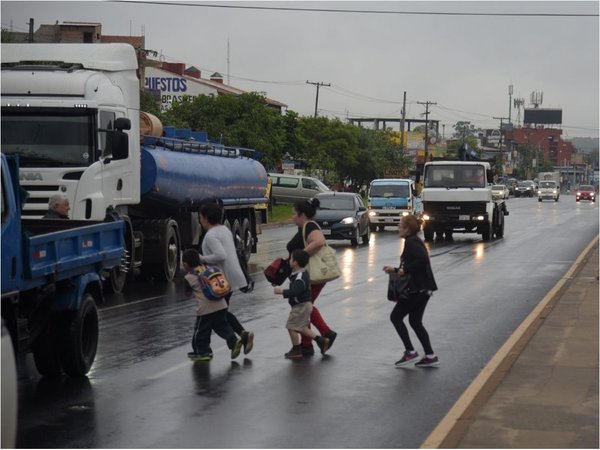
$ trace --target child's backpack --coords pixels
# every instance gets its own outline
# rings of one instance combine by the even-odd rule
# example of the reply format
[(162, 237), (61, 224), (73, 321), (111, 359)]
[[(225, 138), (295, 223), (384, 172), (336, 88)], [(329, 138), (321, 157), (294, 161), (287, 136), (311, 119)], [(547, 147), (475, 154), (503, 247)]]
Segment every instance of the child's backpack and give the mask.
[(232, 292), (230, 285), (224, 274), (218, 266), (206, 266), (200, 265), (197, 273), (201, 286), (202, 292), (208, 300), (217, 301), (223, 298), (228, 294)]

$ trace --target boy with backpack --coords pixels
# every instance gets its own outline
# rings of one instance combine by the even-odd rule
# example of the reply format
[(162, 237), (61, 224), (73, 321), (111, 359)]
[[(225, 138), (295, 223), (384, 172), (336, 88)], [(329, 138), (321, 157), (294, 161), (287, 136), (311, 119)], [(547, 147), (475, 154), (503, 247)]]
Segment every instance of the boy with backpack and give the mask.
[(305, 336), (316, 341), (323, 355), (327, 351), (330, 345), (329, 338), (317, 335), (308, 327), (310, 323), (310, 316), (312, 309), (310, 282), (309, 274), (304, 270), (309, 261), (309, 255), (305, 250), (299, 249), (295, 249), (291, 254), (289, 262), (292, 270), (290, 277), (290, 285), (289, 289), (284, 289), (280, 287), (274, 288), (274, 294), (279, 294), (288, 299), (288, 302), (292, 308), (286, 325), (293, 345), (292, 349), (283, 356), (289, 359), (298, 359), (303, 358), (301, 343), (301, 336)]
[[(237, 338), (226, 318), (227, 304), (223, 297), (219, 298), (219, 290), (224, 288), (221, 273), (216, 277), (215, 286), (211, 287), (206, 284), (211, 283), (201, 276), (208, 269), (201, 264), (198, 251), (194, 249), (188, 249), (183, 252), (182, 259), (183, 266), (187, 273), (185, 277), (186, 284), (185, 289), (185, 296), (190, 297), (193, 293), (197, 306), (196, 314), (197, 316), (192, 341), (193, 352), (188, 353), (188, 357), (194, 361), (211, 361), (213, 354), (210, 344), (212, 330), (227, 342), (227, 346), (231, 351), (231, 360), (239, 356), (242, 346), (242, 340)], [(212, 296), (217, 299), (209, 299), (203, 289)], [(225, 291), (230, 287), (225, 286)]]

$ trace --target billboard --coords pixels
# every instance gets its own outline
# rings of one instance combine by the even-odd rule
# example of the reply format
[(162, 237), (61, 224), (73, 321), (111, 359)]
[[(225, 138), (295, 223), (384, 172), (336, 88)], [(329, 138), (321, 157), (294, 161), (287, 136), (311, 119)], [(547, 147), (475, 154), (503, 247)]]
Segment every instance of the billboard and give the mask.
[(524, 117), (523, 124), (562, 124), (562, 109), (546, 109), (536, 108), (534, 109), (524, 109)]

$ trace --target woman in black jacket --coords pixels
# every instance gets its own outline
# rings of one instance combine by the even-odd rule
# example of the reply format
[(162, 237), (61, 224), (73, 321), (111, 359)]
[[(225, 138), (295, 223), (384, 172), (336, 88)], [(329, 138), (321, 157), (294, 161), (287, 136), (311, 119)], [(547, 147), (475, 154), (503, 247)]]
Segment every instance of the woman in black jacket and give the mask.
[[(439, 365), (439, 361), (431, 346), (429, 336), (422, 322), (423, 315), (430, 296), (437, 288), (431, 268), (428, 251), (423, 242), (417, 235), (420, 228), (417, 218), (413, 214), (402, 218), (399, 225), (399, 236), (405, 239), (403, 251), (401, 257), (401, 264), (398, 268), (386, 266), (382, 269), (387, 273), (395, 272), (401, 275), (410, 273), (409, 292), (408, 299), (397, 302), (391, 314), (390, 319), (402, 341), (405, 347), (404, 356), (394, 364), (399, 367), (413, 363), (419, 367), (431, 367)], [(405, 315), (409, 315), (409, 323), (416, 334), (424, 349), (425, 356), (417, 362), (418, 353), (414, 349), (409, 336), (408, 330), (403, 321)]]

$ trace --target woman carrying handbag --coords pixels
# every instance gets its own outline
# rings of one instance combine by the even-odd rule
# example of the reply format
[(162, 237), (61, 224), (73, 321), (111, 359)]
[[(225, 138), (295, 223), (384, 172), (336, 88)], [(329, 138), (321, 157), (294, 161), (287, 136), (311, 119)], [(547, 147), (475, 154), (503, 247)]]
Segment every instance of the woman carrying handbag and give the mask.
[[(407, 298), (397, 302), (391, 314), (390, 319), (402, 341), (405, 348), (404, 356), (394, 364), (398, 367), (414, 364), (418, 367), (434, 367), (439, 365), (439, 361), (431, 346), (428, 333), (422, 323), (423, 315), (429, 299), (433, 291), (438, 289), (431, 268), (428, 251), (423, 242), (417, 235), (420, 228), (417, 218), (413, 215), (402, 217), (398, 227), (400, 237), (405, 239), (400, 267), (384, 266), (383, 271), (389, 274), (395, 272), (400, 275), (411, 274)], [(424, 349), (425, 355), (422, 359), (418, 360), (418, 355), (413, 346), (409, 336), (408, 330), (402, 319), (409, 315), (409, 322)]]
[[(297, 202), (294, 206), (292, 219), (298, 227), (298, 231), (287, 244), (287, 250), (290, 254), (297, 249), (303, 249), (311, 256), (317, 253), (326, 243), (325, 237), (316, 223), (312, 221), (320, 204), (319, 199), (313, 198), (314, 199)], [(310, 318), (312, 323), (318, 330), (322, 336), (329, 338), (329, 348), (333, 345), (337, 335), (328, 325), (323, 318), (320, 312), (314, 303), (326, 283), (311, 283), (311, 299), (313, 306)], [(310, 339), (302, 337), (302, 347), (303, 355), (307, 356), (315, 353)]]

